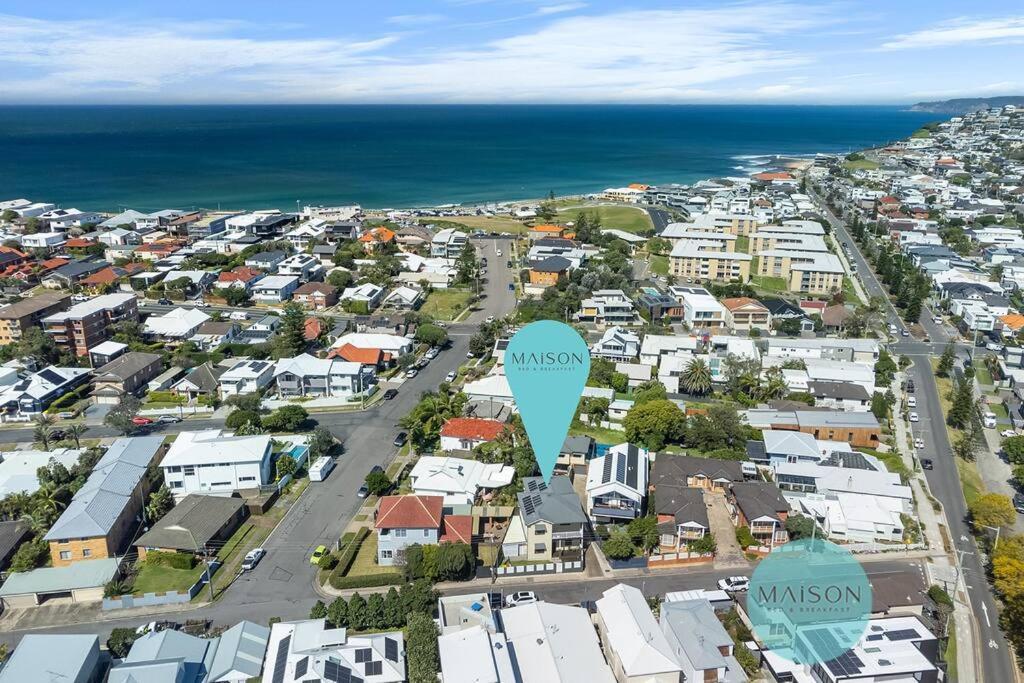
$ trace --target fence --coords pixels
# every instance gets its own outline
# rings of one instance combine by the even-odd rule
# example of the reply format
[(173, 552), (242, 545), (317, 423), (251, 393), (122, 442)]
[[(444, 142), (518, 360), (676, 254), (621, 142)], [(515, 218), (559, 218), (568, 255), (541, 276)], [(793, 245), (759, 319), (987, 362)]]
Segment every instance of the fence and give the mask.
[(655, 554), (648, 558), (647, 566), (653, 569), (695, 564), (710, 563), (714, 561), (715, 553), (693, 553), (685, 551)]
[(542, 563), (535, 564), (517, 565), (499, 566), (495, 568), (495, 572), (498, 577), (510, 576), (555, 574), (577, 572), (581, 572), (584, 568), (584, 564), (582, 560), (575, 560), (577, 561)]
[[(102, 610), (111, 610), (185, 603), (190, 602), (207, 585), (206, 572), (185, 592), (169, 591), (162, 594), (152, 593), (145, 593), (141, 597), (133, 595), (126, 595), (110, 598), (103, 598), (102, 605)], [(209, 571), (211, 576), (216, 573), (222, 563), (214, 560), (209, 566)]]
[[(925, 550), (929, 547), (924, 543), (908, 544), (887, 544), (866, 542), (864, 543), (854, 543), (844, 544), (839, 546), (854, 554), (872, 554), (883, 553), (904, 552), (920, 550)], [(750, 546), (744, 549), (744, 552), (757, 554), (763, 556), (772, 552), (773, 548), (766, 546)], [(785, 548), (785, 544), (775, 545), (774, 549)]]

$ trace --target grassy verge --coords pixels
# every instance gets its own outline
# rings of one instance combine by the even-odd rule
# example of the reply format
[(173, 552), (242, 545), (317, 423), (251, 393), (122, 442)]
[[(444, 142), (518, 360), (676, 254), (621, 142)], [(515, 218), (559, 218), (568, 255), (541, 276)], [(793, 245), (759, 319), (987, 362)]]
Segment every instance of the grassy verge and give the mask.
[(669, 257), (662, 255), (650, 255), (650, 271), (656, 275), (667, 276), (669, 271)]
[(579, 206), (558, 210), (557, 220), (561, 222), (575, 221), (577, 215), (582, 211), (590, 216), (597, 214), (600, 218), (602, 227), (617, 229), (633, 233), (639, 233), (652, 230), (653, 226), (649, 216), (645, 210), (634, 207), (617, 205), (598, 205), (594, 206)]
[(133, 584), (132, 593), (136, 595), (141, 595), (145, 593), (165, 593), (169, 591), (185, 592), (200, 578), (205, 570), (205, 565), (200, 562), (194, 568), (189, 570), (172, 568), (167, 566), (143, 562)]
[(457, 289), (433, 290), (422, 305), (420, 312), (429, 315), (438, 320), (452, 320), (460, 313), (467, 308), (469, 300), (472, 295), (468, 290)]
[(844, 300), (847, 302), (860, 302), (861, 300), (853, 283), (851, 278), (847, 276), (844, 276), (843, 281), (843, 288)]
[(425, 218), (420, 220), (420, 224), (433, 224), (450, 223), (458, 229), (479, 230), (509, 234), (526, 234), (527, 228), (520, 222), (512, 218), (504, 216), (455, 216), (448, 219), (429, 220)]
[(879, 163), (865, 159), (852, 161), (843, 161), (843, 167), (849, 170), (874, 170), (879, 168)]
[[(965, 500), (968, 506), (987, 491), (975, 462), (968, 462), (954, 456), (954, 459)], [(938, 390), (943, 422), (951, 407), (951, 402), (949, 396), (952, 390), (952, 380), (947, 377), (941, 377), (936, 374), (935, 379)], [(955, 429), (946, 424), (947, 435), (952, 445), (962, 434), (961, 430)], [(931, 364), (934, 373), (938, 364), (938, 359), (932, 357)]]
[(787, 282), (783, 277), (761, 276), (755, 276), (751, 278), (750, 283), (753, 287), (769, 292), (778, 293), (789, 291)]
[(352, 565), (346, 576), (363, 576), (383, 574), (399, 574), (398, 568), (390, 567), (382, 567), (378, 565), (376, 561), (377, 553), (377, 535), (374, 533), (370, 533), (360, 546)]
[(955, 624), (952, 620), (950, 620), (946, 647), (944, 651), (943, 658), (947, 665), (947, 678), (954, 683), (958, 682), (957, 667), (957, 646)]
[[(991, 374), (987, 367), (982, 363), (978, 363), (975, 367), (975, 376), (981, 386), (989, 386), (994, 384)], [(993, 412), (997, 412), (994, 409)]]
[(745, 253), (749, 253), (749, 237), (744, 235), (738, 235), (735, 244), (736, 251)]

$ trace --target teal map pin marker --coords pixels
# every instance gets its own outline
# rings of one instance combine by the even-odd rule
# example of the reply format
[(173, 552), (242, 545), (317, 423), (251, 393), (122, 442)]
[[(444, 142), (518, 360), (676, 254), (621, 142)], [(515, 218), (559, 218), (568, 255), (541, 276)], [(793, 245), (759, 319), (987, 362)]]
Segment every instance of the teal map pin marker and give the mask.
[(571, 327), (558, 321), (538, 321), (528, 325), (514, 335), (508, 344), (504, 357), (505, 372), (544, 480), (549, 481), (587, 380), (590, 367), (590, 354), (585, 340)]

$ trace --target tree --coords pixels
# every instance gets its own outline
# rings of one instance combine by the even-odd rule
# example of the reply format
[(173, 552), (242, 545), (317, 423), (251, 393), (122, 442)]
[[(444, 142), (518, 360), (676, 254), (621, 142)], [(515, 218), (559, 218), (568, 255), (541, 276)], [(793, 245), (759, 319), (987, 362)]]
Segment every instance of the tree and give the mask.
[(979, 497), (969, 504), (968, 509), (972, 523), (976, 529), (980, 531), (985, 527), (1002, 527), (1012, 525), (1016, 519), (1016, 514), (1011, 499), (1003, 494), (989, 493)]
[(310, 619), (326, 619), (328, 611), (327, 607), (323, 601), (317, 600), (311, 608), (309, 616)]
[(602, 549), (605, 555), (611, 559), (620, 560), (630, 559), (636, 555), (636, 548), (629, 533), (625, 528), (617, 527), (602, 545)]
[(651, 515), (635, 518), (629, 522), (627, 529), (633, 543), (646, 552), (649, 552), (659, 544), (659, 535), (657, 527), (657, 518)]
[(692, 552), (702, 554), (712, 554), (716, 552), (717, 548), (717, 544), (713, 535), (709, 533), (700, 538), (688, 543), (688, 549)]
[(440, 667), (437, 642), (438, 631), (434, 621), (429, 615), (418, 612), (408, 615), (407, 622), (406, 658), (407, 670), (408, 683), (436, 683)]
[(41, 536), (22, 543), (12, 557), (9, 568), (10, 573), (29, 571), (45, 565), (50, 557), (48, 544)]
[(107, 647), (112, 657), (122, 659), (126, 657), (135, 641), (141, 636), (133, 627), (119, 627), (113, 629), (110, 636), (107, 641)]
[(418, 327), (415, 336), (416, 341), (430, 346), (437, 347), (443, 346), (447, 342), (448, 338), (447, 332), (443, 329), (435, 325), (429, 324), (423, 324)]
[(1014, 436), (1005, 439), (1002, 443), (1002, 449), (1010, 462), (1019, 465), (1024, 465), (1024, 436)]
[(339, 289), (343, 289), (351, 285), (353, 281), (353, 277), (351, 272), (341, 269), (334, 269), (327, 277), (326, 282), (331, 285)]
[(369, 628), (366, 600), (356, 591), (349, 600), (348, 605), (348, 619), (350, 627), (356, 631), (363, 631)]
[(40, 421), (33, 429), (33, 437), (34, 441), (41, 443), (43, 447), (43, 450), (49, 450), (50, 428), (45, 425)]
[(608, 419), (610, 407), (610, 402), (607, 398), (583, 397), (580, 402), (579, 414), (587, 416), (589, 424), (594, 425), (599, 425), (604, 421)]
[(308, 444), (310, 452), (310, 459), (314, 461), (322, 456), (329, 455), (336, 442), (334, 437), (328, 429), (322, 425), (318, 425), (313, 431), (310, 436)]
[(971, 462), (975, 461), (975, 442), (971, 435), (967, 434), (960, 434), (952, 445), (953, 454), (964, 461)]
[(274, 411), (269, 415), (262, 418), (262, 426), (269, 431), (274, 432), (294, 432), (299, 431), (308, 418), (309, 414), (303, 407), (296, 405), (286, 405)]
[(306, 347), (305, 332), (305, 314), (303, 310), (297, 303), (289, 302), (284, 307), (280, 325), (273, 341), (274, 354), (275, 358), (290, 358), (302, 353)]
[(395, 628), (403, 626), (406, 619), (406, 615), (400, 595), (396, 588), (392, 586), (386, 595), (384, 602), (384, 621), (388, 627)]
[(631, 408), (624, 419), (623, 424), (628, 441), (639, 444), (650, 450), (660, 450), (667, 442), (676, 442), (680, 440), (686, 426), (686, 416), (677, 405), (667, 400), (654, 400)]
[(478, 272), (478, 265), (476, 257), (476, 250), (472, 243), (467, 241), (465, 246), (459, 256), (456, 263), (456, 282), (459, 284), (468, 284), (476, 279)]
[(243, 287), (229, 287), (229, 288), (218, 290), (221, 292), (226, 304), (233, 307), (239, 307), (248, 305), (251, 301), (248, 291)]
[(286, 453), (281, 453), (276, 460), (276, 468), (277, 480), (283, 480), (286, 476), (294, 474), (297, 468), (297, 463), (294, 457)]
[(871, 412), (879, 421), (884, 420), (889, 416), (890, 406), (885, 397), (882, 393), (876, 392), (872, 395), (871, 404)]
[(130, 434), (136, 430), (136, 426), (131, 420), (137, 416), (141, 406), (141, 402), (138, 398), (131, 394), (125, 394), (119, 401), (107, 414), (104, 418), (104, 424), (118, 431), (122, 434), (126, 436)]
[(348, 606), (347, 601), (343, 598), (339, 597), (334, 599), (328, 608), (326, 617), (328, 622), (335, 628), (347, 627), (349, 623), (348, 616)]
[(166, 514), (174, 507), (174, 501), (170, 490), (166, 485), (162, 485), (150, 495), (149, 501), (146, 507), (146, 518), (151, 523), (162, 518)]
[(765, 371), (764, 382), (759, 389), (758, 395), (761, 400), (770, 400), (783, 398), (789, 393), (789, 387), (780, 367), (772, 367)]
[(964, 378), (956, 381), (954, 386), (950, 409), (947, 418), (947, 424), (955, 428), (961, 429), (966, 428), (976, 413), (976, 405), (973, 388), (973, 382)]
[(365, 482), (370, 495), (383, 495), (392, 488), (392, 482), (385, 472), (376, 470), (366, 474)]
[(634, 405), (642, 404), (654, 400), (665, 400), (667, 397), (667, 392), (665, 386), (656, 380), (651, 380), (640, 385), (634, 389), (633, 394)]
[(470, 546), (466, 543), (456, 542), (444, 542), (437, 546), (437, 563), (436, 580), (443, 581), (465, 580), (471, 577), (472, 572), (475, 567), (475, 557)]
[(705, 395), (711, 392), (712, 386), (712, 374), (709, 366), (703, 359), (695, 357), (689, 361), (680, 377), (680, 386), (687, 393), (692, 395), (701, 396)]
[(748, 526), (742, 526), (736, 529), (736, 539), (741, 549), (745, 549), (749, 547), (757, 545), (757, 541), (752, 534)]
[(260, 414), (254, 411), (242, 410), (236, 409), (229, 414), (225, 420), (225, 428), (233, 430), (237, 430), (245, 425), (252, 425), (262, 429), (262, 422)]
[(937, 367), (937, 375), (944, 377), (948, 377), (954, 365), (955, 359), (955, 345), (951, 340), (945, 348), (939, 360)]
[(65, 429), (66, 434), (75, 442), (76, 448), (81, 448), (81, 438), (88, 431), (88, 427), (83, 423), (73, 423)]
[[(815, 532), (816, 523), (812, 518), (801, 515), (790, 515), (785, 522), (785, 528), (791, 540), (796, 540), (804, 538), (810, 538)], [(820, 532), (817, 533), (820, 537)]]
[(741, 451), (745, 446), (749, 431), (740, 419), (738, 412), (732, 407), (725, 405), (711, 405), (705, 414), (691, 417), (684, 431), (684, 442), (689, 447), (704, 451), (712, 451), (722, 449)]
[(385, 610), (384, 597), (379, 593), (373, 593), (367, 599), (367, 614), (366, 618), (369, 628), (378, 630), (390, 627), (392, 625), (385, 623)]

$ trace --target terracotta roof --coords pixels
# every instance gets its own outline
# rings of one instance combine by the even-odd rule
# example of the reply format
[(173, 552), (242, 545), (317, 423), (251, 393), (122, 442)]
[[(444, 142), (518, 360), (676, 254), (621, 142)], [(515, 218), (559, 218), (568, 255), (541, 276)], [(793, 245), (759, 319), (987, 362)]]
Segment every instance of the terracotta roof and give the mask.
[(833, 305), (824, 309), (821, 314), (822, 321), (826, 326), (835, 327), (841, 327), (853, 315), (853, 311), (843, 305)]
[(304, 327), (304, 339), (307, 341), (313, 341), (319, 338), (323, 331), (323, 327), (319, 319), (312, 317), (305, 320)]
[(650, 186), (646, 184), (640, 183), (631, 183), (627, 186), (631, 189), (648, 190)]
[(396, 236), (394, 232), (387, 228), (383, 227), (377, 227), (365, 233), (359, 237), (359, 242), (389, 242), (395, 239)]
[(753, 176), (755, 179), (764, 181), (779, 180), (786, 180), (793, 179), (793, 177), (790, 173), (782, 172), (762, 172), (764, 173), (759, 173)]
[(735, 297), (722, 299), (720, 303), (725, 307), (731, 311), (733, 311), (743, 307), (753, 305), (765, 310), (769, 310), (760, 302), (750, 297)]
[(80, 238), (71, 238), (65, 242), (65, 248), (85, 248), (96, 245), (97, 243), (91, 240)]
[(878, 201), (882, 204), (899, 204), (899, 200), (894, 197), (890, 196), (884, 196)]
[(473, 519), (472, 515), (446, 515), (443, 519), (443, 532), (439, 540), (441, 542), (460, 542), (468, 544), (472, 544), (473, 529)]
[(80, 283), (85, 286), (107, 284), (113, 284), (119, 277), (112, 267), (107, 267), (88, 276), (82, 279)]
[(262, 272), (256, 269), (245, 266), (238, 266), (229, 271), (221, 272), (218, 278), (218, 282), (248, 282), (260, 276)]
[(545, 232), (560, 233), (566, 229), (562, 226), (546, 224), (547, 225), (537, 225), (530, 229), (535, 232)]
[(488, 419), (459, 417), (449, 419), (441, 429), (440, 435), (454, 438), (491, 441), (498, 437), (505, 428), (505, 424), (501, 421)]
[(40, 267), (44, 270), (52, 270), (61, 267), (70, 263), (70, 260), (65, 258), (58, 257), (56, 258), (48, 259), (39, 263)]
[(330, 296), (337, 293), (337, 288), (332, 285), (320, 282), (309, 282), (302, 285), (293, 292), (293, 295), (304, 295), (317, 293), (322, 294), (325, 296)]
[(799, 307), (804, 311), (811, 310), (823, 311), (827, 306), (827, 302), (819, 300), (801, 300), (799, 303)]
[(1018, 314), (1006, 314), (1008, 315), (1001, 316), (1000, 319), (1004, 326), (1016, 331), (1024, 327), (1024, 315)]
[(371, 348), (360, 348), (350, 344), (346, 344), (336, 350), (335, 355), (349, 362), (357, 362), (367, 365), (379, 365), (384, 359), (384, 353), (381, 349)]
[(402, 495), (404, 496), (386, 496), (381, 498), (378, 503), (376, 517), (375, 528), (380, 529), (409, 528), (440, 528), (442, 521), (443, 496), (434, 496)]

